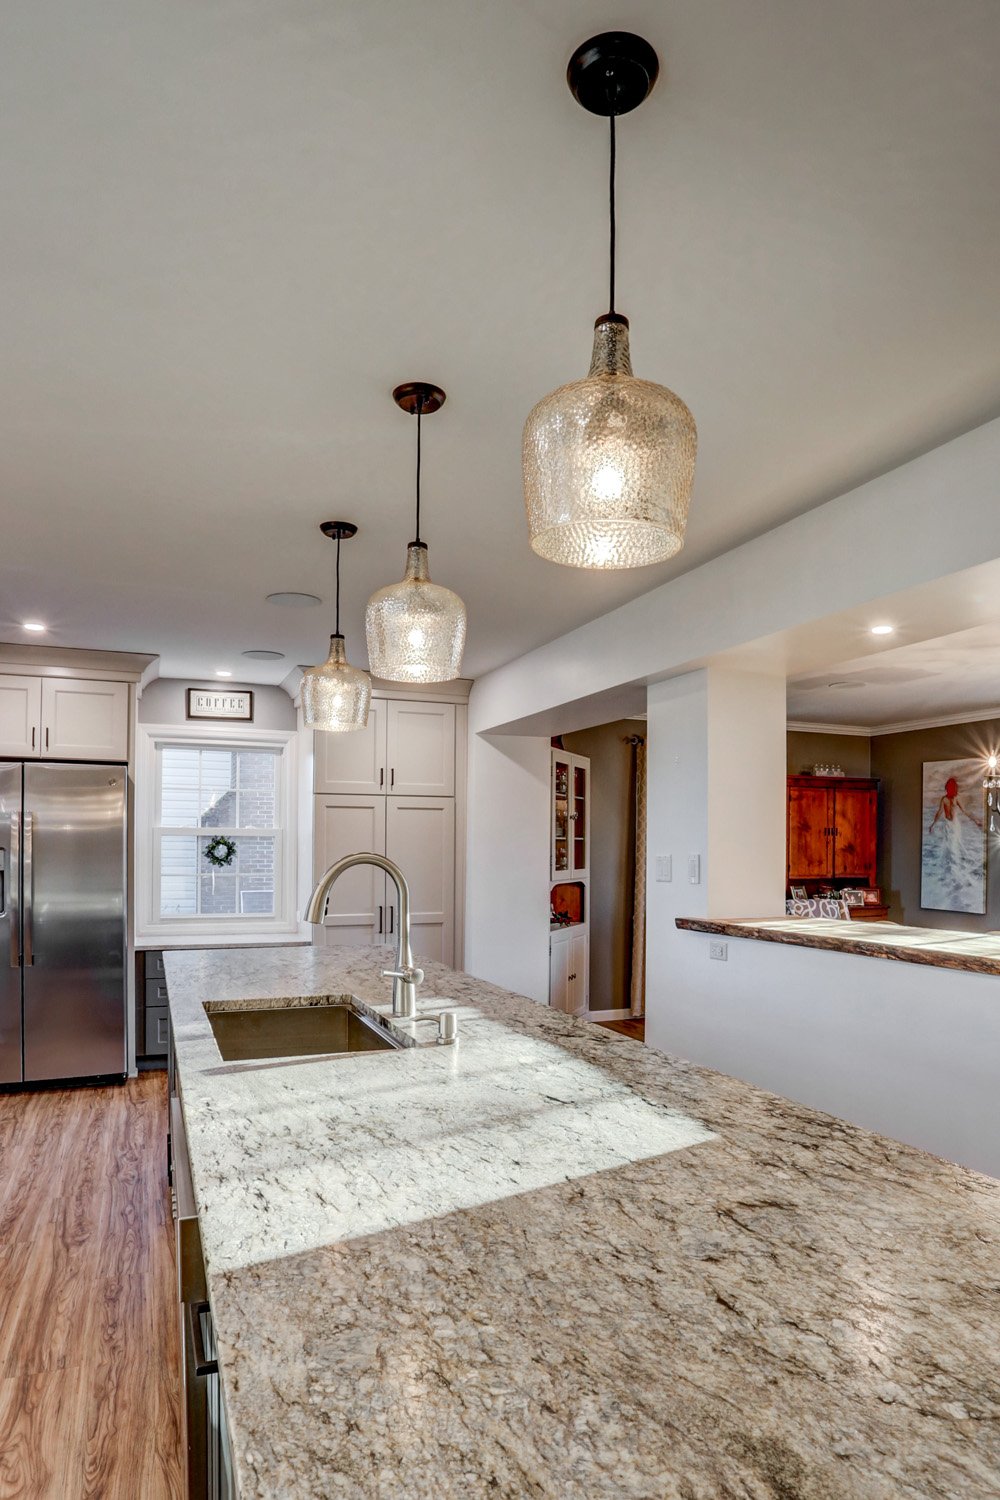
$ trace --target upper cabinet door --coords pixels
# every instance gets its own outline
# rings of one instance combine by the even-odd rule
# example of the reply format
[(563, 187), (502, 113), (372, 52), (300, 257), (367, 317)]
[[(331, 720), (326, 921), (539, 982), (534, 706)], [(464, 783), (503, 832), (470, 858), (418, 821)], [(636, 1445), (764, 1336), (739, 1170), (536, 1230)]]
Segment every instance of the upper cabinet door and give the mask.
[(42, 741), (39, 754), (63, 759), (102, 761), (125, 761), (128, 757), (128, 688), (127, 683), (45, 678), (42, 682)]
[(41, 682), (39, 678), (14, 675), (1, 675), (0, 680), (0, 756), (24, 758), (38, 757), (40, 752)]
[(835, 801), (835, 848), (834, 875), (862, 880), (868, 885), (874, 884), (876, 878), (877, 828), (877, 793), (874, 788), (837, 788), (833, 794)]
[(566, 878), (570, 870), (571, 759), (569, 753), (552, 750), (551, 758), (551, 880), (556, 881)]
[(455, 705), (443, 703), (390, 700), (388, 704), (387, 737), (388, 793), (409, 796), (453, 796), (455, 791)]
[(386, 751), (386, 702), (372, 699), (365, 729), (345, 732), (316, 731), (314, 739), (314, 791), (323, 794), (369, 795), (387, 792), (388, 778)]
[(571, 761), (571, 808), (570, 812), (571, 864), (572, 875), (584, 877), (589, 875), (590, 832), (590, 804), (589, 787), (590, 777), (589, 760), (572, 756)]
[(824, 787), (812, 787), (790, 786), (788, 792), (787, 815), (787, 873), (789, 880), (832, 877), (833, 873), (833, 794)]

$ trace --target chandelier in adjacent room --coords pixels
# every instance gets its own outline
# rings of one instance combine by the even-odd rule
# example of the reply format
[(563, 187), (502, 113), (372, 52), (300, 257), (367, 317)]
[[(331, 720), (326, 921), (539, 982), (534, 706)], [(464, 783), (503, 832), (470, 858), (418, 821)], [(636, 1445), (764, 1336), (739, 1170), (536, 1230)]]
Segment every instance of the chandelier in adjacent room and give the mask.
[(336, 613), (335, 632), (330, 638), (330, 651), (327, 660), (319, 665), (308, 667), (303, 672), (300, 693), (305, 725), (335, 733), (364, 728), (367, 724), (371, 695), (371, 680), (368, 673), (349, 664), (346, 655), (345, 640), (340, 630), (340, 563), (341, 543), (357, 534), (357, 526), (348, 521), (323, 522), (320, 528), (324, 535), (336, 541)]
[(575, 98), (587, 111), (610, 119), (609, 217), (610, 227), (610, 295), (608, 312), (596, 320), (590, 372), (586, 378), (564, 385), (540, 401), (528, 415), (523, 434), (523, 482), (532, 549), (546, 560), (583, 568), (622, 569), (666, 561), (682, 548), (695, 465), (697, 434), (694, 420), (684, 401), (663, 386), (632, 376), (628, 319), (615, 309), (616, 228), (616, 118), (638, 107), (653, 88), (659, 69), (657, 54), (647, 41), (627, 32), (611, 32), (592, 38), (573, 53), (566, 76)]
[(421, 510), (421, 425), (423, 417), (440, 409), (446, 398), (444, 390), (424, 382), (410, 382), (396, 387), (392, 396), (399, 408), (417, 417), (416, 464), (416, 516), (415, 539), (408, 544), (405, 574), (401, 581), (378, 590), (369, 601), (365, 617), (370, 669), (375, 677), (402, 683), (439, 683), (459, 677), (466, 634), (466, 608), (455, 592), (429, 580), (427, 547), (420, 534)]

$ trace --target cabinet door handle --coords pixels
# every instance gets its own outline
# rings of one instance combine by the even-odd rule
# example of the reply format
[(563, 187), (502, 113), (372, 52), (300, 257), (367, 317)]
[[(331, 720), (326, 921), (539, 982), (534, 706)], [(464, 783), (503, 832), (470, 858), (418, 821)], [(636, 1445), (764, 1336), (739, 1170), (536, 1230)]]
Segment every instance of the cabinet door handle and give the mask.
[(383, 907), (380, 903), (378, 907), (378, 935), (382, 935), (383, 931)]
[(390, 771), (390, 791), (394, 786), (395, 770), (393, 766)]
[(394, 905), (390, 904), (388, 907), (388, 915), (389, 919), (388, 934), (393, 936), (394, 928)]
[(33, 726), (31, 733), (31, 746), (33, 750), (36, 745), (36, 727)]
[(384, 786), (384, 767), (380, 767), (379, 783), (380, 789)]
[(49, 747), (49, 727), (47, 726), (45, 730), (45, 748), (48, 749)]

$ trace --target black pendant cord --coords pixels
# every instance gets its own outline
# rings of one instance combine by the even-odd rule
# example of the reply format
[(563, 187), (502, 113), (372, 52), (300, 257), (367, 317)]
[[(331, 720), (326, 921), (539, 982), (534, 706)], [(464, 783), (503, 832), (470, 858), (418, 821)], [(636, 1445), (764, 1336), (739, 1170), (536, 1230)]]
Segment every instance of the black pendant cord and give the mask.
[(609, 200), (609, 258), (610, 264), (609, 313), (615, 314), (616, 234), (616, 117), (613, 108), (609, 115), (610, 133)]
[(340, 570), (341, 536), (338, 531), (336, 539), (337, 543), (336, 558), (336, 624), (335, 633), (338, 638), (341, 634), (340, 627)]
[(417, 423), (416, 474), (416, 523), (415, 544), (422, 545), (420, 530), (420, 518), (421, 496), (420, 484), (421, 478), (421, 424), (424, 401), (424, 396), (420, 395), (417, 401), (416, 413)]

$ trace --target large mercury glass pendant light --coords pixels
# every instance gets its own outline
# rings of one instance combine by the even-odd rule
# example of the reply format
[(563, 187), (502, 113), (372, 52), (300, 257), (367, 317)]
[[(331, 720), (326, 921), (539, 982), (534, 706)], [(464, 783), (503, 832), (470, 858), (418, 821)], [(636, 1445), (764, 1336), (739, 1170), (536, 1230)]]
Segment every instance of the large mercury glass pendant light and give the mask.
[(402, 581), (378, 590), (369, 601), (365, 617), (370, 667), (374, 676), (394, 682), (435, 683), (456, 679), (460, 673), (466, 633), (466, 611), (463, 601), (452, 591), (429, 580), (427, 547), (420, 534), (421, 418), (440, 409), (446, 398), (444, 390), (423, 382), (410, 382), (396, 387), (392, 396), (399, 408), (417, 417), (416, 472), (416, 538), (408, 545), (406, 569)]
[(336, 617), (335, 632), (330, 638), (330, 653), (325, 663), (304, 669), (300, 691), (305, 725), (332, 732), (345, 732), (364, 728), (367, 724), (371, 695), (371, 680), (368, 673), (349, 664), (346, 657), (345, 640), (340, 630), (340, 559), (341, 543), (357, 534), (357, 526), (348, 521), (323, 522), (320, 528), (324, 535), (336, 541)]
[(661, 562), (675, 555), (683, 545), (696, 456), (696, 423), (684, 402), (665, 387), (632, 376), (628, 319), (615, 309), (616, 216), (615, 212), (616, 118), (640, 105), (654, 86), (659, 68), (657, 55), (648, 42), (630, 33), (610, 32), (593, 38), (576, 50), (568, 64), (567, 79), (573, 95), (586, 110), (610, 119), (609, 217), (610, 223), (610, 310), (596, 321), (591, 365), (588, 377), (563, 386), (540, 401), (529, 414), (523, 434), (523, 480), (531, 544), (536, 553), (551, 561), (583, 568), (621, 569)]

